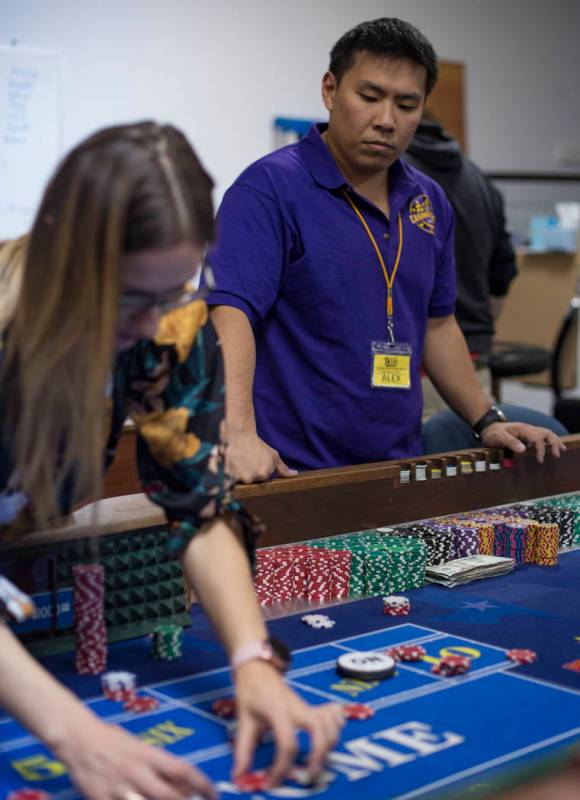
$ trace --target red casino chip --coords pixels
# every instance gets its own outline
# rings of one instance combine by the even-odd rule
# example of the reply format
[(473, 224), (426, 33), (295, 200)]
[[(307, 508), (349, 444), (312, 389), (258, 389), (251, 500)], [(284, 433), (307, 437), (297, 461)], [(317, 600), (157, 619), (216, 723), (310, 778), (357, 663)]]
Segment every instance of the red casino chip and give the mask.
[(527, 649), (514, 649), (507, 651), (506, 656), (508, 659), (515, 663), (521, 664), (532, 663), (537, 660), (537, 655), (535, 651)]
[(231, 719), (237, 717), (237, 707), (236, 700), (232, 697), (228, 698), (221, 698), (213, 702), (212, 707), (212, 712), (218, 716), (225, 719)]
[(564, 664), (561, 666), (565, 669), (573, 671), (578, 672), (580, 673), (580, 659), (577, 659), (573, 661)]
[(432, 667), (431, 672), (435, 674), (446, 676), (453, 676), (466, 673), (471, 668), (471, 660), (469, 657), (455, 654), (449, 654), (441, 658), (439, 662)]
[(419, 645), (398, 645), (388, 650), (388, 654), (397, 661), (410, 662), (419, 662), (426, 654), (426, 649)]
[(397, 662), (401, 660), (398, 652), (398, 648), (396, 647), (391, 647), (393, 648), (386, 649), (384, 652), (395, 661)]
[(119, 689), (117, 690), (108, 690), (104, 692), (105, 697), (110, 700), (123, 703), (128, 703), (135, 699), (136, 695), (134, 690), (126, 689)]
[(354, 703), (350, 704), (342, 704), (342, 712), (346, 719), (353, 720), (360, 720), (360, 721), (368, 719), (374, 716), (375, 712), (373, 708), (368, 705), (361, 703)]
[(123, 705), (124, 710), (136, 713), (143, 713), (148, 711), (152, 711), (158, 708), (161, 702), (157, 698), (149, 696), (136, 696)]
[(246, 792), (251, 792), (265, 790), (270, 786), (270, 779), (268, 774), (264, 771), (255, 771), (257, 772), (247, 773), (236, 778), (234, 782), (239, 789)]
[(30, 788), (24, 788), (10, 792), (6, 799), (7, 800), (50, 800), (51, 795), (44, 791)]

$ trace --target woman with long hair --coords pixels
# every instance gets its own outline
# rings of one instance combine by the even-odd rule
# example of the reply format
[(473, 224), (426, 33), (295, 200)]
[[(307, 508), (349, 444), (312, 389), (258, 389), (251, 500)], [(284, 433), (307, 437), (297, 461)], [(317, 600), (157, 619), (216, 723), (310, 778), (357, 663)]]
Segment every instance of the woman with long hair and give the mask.
[[(64, 159), (48, 185), (31, 232), (0, 264), (1, 289), (0, 324), (0, 541), (46, 527), (81, 500), (99, 495), (104, 462), (110, 464), (125, 420), (130, 416), (138, 429), (138, 467), (145, 492), (165, 510), (168, 520), (167, 547), (182, 559), (185, 574), (207, 612), (230, 657), (235, 679), (239, 722), (234, 755), (234, 777), (249, 769), (253, 751), (264, 730), (271, 727), (278, 749), (269, 775), (273, 786), (289, 772), (296, 750), (295, 729), (307, 729), (311, 738), (310, 770), (316, 775), (338, 737), (343, 718), (335, 704), (309, 707), (281, 681), (253, 588), (250, 565), (258, 526), (230, 494), (231, 483), (223, 469), (223, 368), (220, 347), (202, 299), (192, 290), (190, 281), (199, 275), (206, 247), (213, 239), (212, 183), (183, 134), (173, 127), (146, 122), (105, 129), (83, 141)], [(87, 800), (127, 800), (144, 796), (164, 800), (176, 800), (196, 792), (210, 798), (214, 792), (206, 776), (172, 756), (98, 720), (30, 657), (5, 625), (0, 625), (0, 703), (46, 743), (67, 766), (74, 782)]]

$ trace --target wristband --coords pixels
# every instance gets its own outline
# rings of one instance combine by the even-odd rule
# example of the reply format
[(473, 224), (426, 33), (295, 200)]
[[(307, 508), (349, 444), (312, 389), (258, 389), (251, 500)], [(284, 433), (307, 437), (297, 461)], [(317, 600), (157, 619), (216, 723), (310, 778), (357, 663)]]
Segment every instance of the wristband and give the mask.
[(241, 666), (252, 661), (262, 661), (269, 663), (279, 671), (283, 672), (287, 670), (291, 662), (291, 656), (287, 647), (277, 639), (269, 638), (269, 639), (250, 642), (239, 646), (233, 653), (231, 659), (231, 668), (235, 670)]

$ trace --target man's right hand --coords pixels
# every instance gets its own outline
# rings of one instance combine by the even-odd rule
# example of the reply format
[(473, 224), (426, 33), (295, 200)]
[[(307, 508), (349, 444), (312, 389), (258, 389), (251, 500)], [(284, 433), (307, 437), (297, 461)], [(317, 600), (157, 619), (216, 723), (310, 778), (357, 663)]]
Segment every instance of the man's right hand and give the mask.
[(273, 476), (282, 477), (291, 477), (298, 474), (297, 470), (290, 469), (281, 458), (278, 452), (261, 439), (255, 432), (235, 431), (228, 429), (226, 456), (226, 470), (236, 481), (247, 484), (266, 480)]

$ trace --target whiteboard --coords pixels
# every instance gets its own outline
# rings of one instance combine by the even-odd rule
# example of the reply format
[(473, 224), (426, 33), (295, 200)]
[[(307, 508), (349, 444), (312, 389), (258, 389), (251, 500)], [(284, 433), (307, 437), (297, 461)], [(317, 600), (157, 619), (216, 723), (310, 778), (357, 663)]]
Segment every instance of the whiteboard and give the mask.
[(62, 57), (60, 52), (0, 46), (0, 240), (14, 237), (27, 231), (31, 224), (47, 180), (54, 169), (61, 152), (62, 132), (62, 89), (61, 85)]

